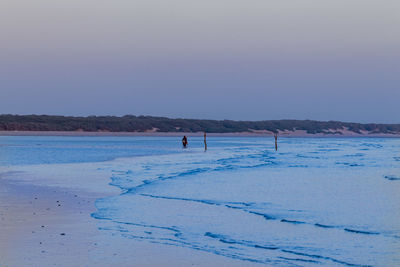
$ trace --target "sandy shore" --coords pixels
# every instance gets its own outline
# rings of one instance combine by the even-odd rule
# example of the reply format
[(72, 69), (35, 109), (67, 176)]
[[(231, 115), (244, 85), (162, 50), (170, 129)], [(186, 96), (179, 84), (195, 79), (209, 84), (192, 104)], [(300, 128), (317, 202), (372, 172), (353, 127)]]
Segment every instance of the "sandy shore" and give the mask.
[(106, 192), (98, 193), (53, 186), (38, 186), (12, 179), (6, 179), (3, 174), (0, 179), (0, 266), (156, 266), (252, 266), (257, 264), (235, 260), (209, 253), (190, 249), (149, 243), (136, 240), (120, 238), (98, 230), (99, 223), (89, 215), (95, 211), (95, 204), (96, 199), (107, 196)]
[[(191, 137), (199, 137), (203, 136), (204, 132), (94, 132), (72, 131), (0, 131), (0, 136), (152, 136), (181, 137), (184, 135)], [(342, 131), (342, 134), (308, 134), (306, 131), (298, 130), (296, 131), (281, 131), (279, 134), (280, 137), (324, 137), (328, 138), (349, 137), (375, 137), (396, 138), (400, 138), (400, 134), (377, 134), (363, 133), (359, 134), (348, 131)], [(207, 137), (272, 137), (274, 133), (267, 131), (255, 131), (253, 132), (222, 133), (207, 133)]]

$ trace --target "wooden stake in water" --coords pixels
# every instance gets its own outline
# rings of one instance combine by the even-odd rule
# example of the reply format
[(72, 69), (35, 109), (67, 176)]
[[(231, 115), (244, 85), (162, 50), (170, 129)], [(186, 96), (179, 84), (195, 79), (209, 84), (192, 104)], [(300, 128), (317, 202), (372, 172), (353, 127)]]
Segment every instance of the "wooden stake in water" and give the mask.
[(278, 133), (274, 133), (275, 143), (275, 149), (277, 152), (278, 148), (277, 140), (278, 138)]
[(204, 132), (204, 140), (205, 152), (207, 150), (207, 146), (206, 137), (206, 132)]

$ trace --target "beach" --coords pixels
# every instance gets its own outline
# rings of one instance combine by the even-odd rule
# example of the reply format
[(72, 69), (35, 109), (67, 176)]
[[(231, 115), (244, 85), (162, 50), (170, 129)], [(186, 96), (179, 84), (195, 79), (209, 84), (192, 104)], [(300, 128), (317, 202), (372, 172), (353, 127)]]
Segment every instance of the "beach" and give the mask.
[[(243, 266), (243, 263), (224, 257), (186, 248), (172, 247), (156, 244), (150, 244), (134, 240), (120, 240), (116, 243), (112, 237), (105, 235), (99, 230), (95, 219), (90, 216), (95, 210), (94, 202), (99, 198), (109, 195), (114, 191), (98, 193), (83, 191), (78, 188), (68, 188), (33, 185), (25, 182), (21, 184), (14, 180), (6, 180), (3, 176), (0, 180), (0, 266), (131, 266)], [(263, 266), (253, 262), (250, 266)]]
[(397, 138), (280, 138), (277, 152), (272, 138), (242, 137), (210, 137), (208, 143), (208, 151), (204, 151), (202, 137), (189, 137), (189, 149), (181, 149), (179, 137), (83, 136), (10, 136), (1, 138), (0, 171), (0, 266), (257, 266), (304, 266), (315, 265), (396, 266), (400, 261), (398, 252), (400, 247), (399, 156), (400, 144)]
[(0, 6), (0, 267), (222, 267), (337, 267), (400, 267), (400, 122), (398, 113), (400, 96), (400, 1), (331, 0), (323, 1), (186, 1), (135, 1), (51, 0), (19, 1), (5, 0)]

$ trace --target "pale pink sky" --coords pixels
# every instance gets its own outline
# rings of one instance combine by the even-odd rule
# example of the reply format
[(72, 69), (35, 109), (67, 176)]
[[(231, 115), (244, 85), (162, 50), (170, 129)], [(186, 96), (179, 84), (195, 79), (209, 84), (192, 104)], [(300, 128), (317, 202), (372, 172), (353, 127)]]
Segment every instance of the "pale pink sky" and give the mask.
[(113, 115), (136, 114), (197, 118), (258, 120), (287, 118), (371, 122), (400, 122), (398, 114), (400, 95), (400, 2), (387, 0), (376, 1), (364, 0), (317, 0), (279, 1), (259, 0), (245, 1), (193, 0), (145, 1), (112, 0), (103, 1), (81, 0), (2, 0), (0, 6), (0, 113), (83, 115)]

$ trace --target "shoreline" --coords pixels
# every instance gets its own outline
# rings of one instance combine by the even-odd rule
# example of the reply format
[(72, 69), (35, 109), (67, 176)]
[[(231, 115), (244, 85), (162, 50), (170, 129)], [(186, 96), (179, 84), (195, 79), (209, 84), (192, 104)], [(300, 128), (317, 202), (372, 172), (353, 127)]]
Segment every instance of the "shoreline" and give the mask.
[[(73, 136), (82, 137), (134, 137), (181, 137), (184, 135), (191, 137), (202, 137), (204, 133), (202, 132), (95, 132), (73, 131), (0, 131), (0, 136), (66, 136), (75, 137)], [(353, 132), (348, 132), (341, 134), (309, 134), (304, 131), (299, 131), (289, 132), (280, 132), (278, 137), (307, 138), (400, 138), (400, 134), (370, 134), (366, 133), (362, 134), (358, 134)], [(207, 133), (207, 137), (274, 137), (272, 132), (263, 131), (261, 132), (247, 132), (225, 133)]]
[[(124, 192), (117, 186), (110, 186), (111, 177), (120, 178), (131, 172), (127, 179), (159, 177), (157, 169), (166, 177), (172, 172), (180, 181), (173, 182), (158, 191), (150, 188), (142, 192), (153, 194), (156, 198), (139, 197), (127, 202), (120, 202), (123, 212), (132, 213), (133, 218), (120, 216), (122, 222), (138, 222), (151, 227), (164, 218), (168, 222), (160, 226), (181, 226), (176, 218), (170, 219), (171, 215), (194, 218), (194, 222), (203, 220), (201, 216), (210, 216), (210, 227), (199, 227), (194, 233), (223, 233), (236, 229), (246, 229), (246, 225), (255, 225), (254, 230), (249, 230), (249, 234), (263, 231), (276, 240), (289, 240), (293, 233), (303, 238), (308, 236), (301, 234), (305, 226), (320, 236), (322, 231), (327, 231), (327, 241), (337, 242), (330, 237), (337, 234), (345, 241), (353, 242), (344, 235), (353, 235), (340, 227), (338, 232), (317, 228), (305, 213), (303, 226), (292, 226), (289, 216), (298, 216), (296, 198), (305, 196), (309, 191), (312, 198), (325, 200), (340, 191), (340, 199), (352, 199), (354, 190), (364, 192), (345, 214), (352, 214), (355, 207), (369, 199), (370, 192), (384, 197), (387, 192), (390, 198), (377, 198), (377, 202), (382, 204), (373, 208), (397, 207), (394, 197), (397, 183), (382, 177), (382, 169), (385, 175), (395, 173), (387, 170), (387, 159), (392, 159), (398, 149), (397, 140), (371, 140), (371, 143), (386, 143), (387, 153), (380, 153), (380, 147), (371, 146), (373, 150), (368, 158), (385, 164), (374, 170), (355, 164), (356, 168), (344, 169), (333, 160), (325, 163), (326, 159), (317, 157), (323, 165), (333, 164), (334, 173), (324, 168), (309, 169), (307, 161), (304, 169), (286, 168), (292, 164), (270, 169), (271, 173), (261, 169), (252, 172), (247, 168), (235, 175), (231, 172), (236, 160), (253, 153), (238, 154), (228, 164), (224, 175), (217, 169), (216, 176), (187, 178), (179, 174), (198, 167), (197, 160), (201, 160), (198, 154), (192, 154), (190, 160), (197, 159), (188, 169), (184, 164), (177, 170), (164, 168), (162, 163), (174, 164), (178, 160), (169, 156), (142, 161), (123, 159), (109, 162), (44, 164), (34, 165), (14, 165), (0, 166), (0, 266), (142, 266), (262, 266), (260, 264), (219, 255), (217, 250), (206, 252), (187, 247), (160, 244), (160, 238), (169, 237), (163, 233), (154, 232), (154, 238), (148, 238), (147, 233), (130, 226), (120, 228), (98, 218), (111, 218), (107, 216), (92, 217), (93, 212), (106, 208), (99, 199), (111, 197), (111, 202)], [(266, 217), (234, 209), (223, 210), (213, 204), (202, 207), (202, 199), (215, 199), (224, 203), (264, 203), (272, 201), (276, 206), (288, 199), (289, 205), (285, 210), (296, 212), (279, 215), (280, 209), (272, 207), (258, 214), (278, 214), (277, 220), (270, 221), (271, 225), (264, 227)], [(343, 155), (349, 163), (362, 163), (363, 158), (359, 159), (352, 146), (345, 146), (351, 149)], [(270, 264), (276, 260), (291, 261), (285, 254), (284, 247), (279, 244)], [(315, 149), (307, 151), (325, 155), (328, 149), (309, 139)], [(228, 239), (205, 240), (218, 249), (228, 249), (223, 241)], [(230, 152), (217, 157), (204, 156), (208, 163), (232, 156)], [(237, 162), (238, 166), (249, 167), (259, 166), (258, 162)], [(245, 230), (242, 236), (254, 244), (264, 244), (263, 240), (247, 238)], [(380, 253), (380, 260), (384, 263), (397, 260), (396, 255), (386, 260)], [(336, 206), (334, 200), (326, 200), (325, 207)], [(155, 170), (155, 172), (140, 172), (141, 166)], [(396, 248), (389, 243), (377, 243), (387, 245), (390, 253)], [(295, 146), (294, 155), (305, 150), (299, 146)], [(226, 220), (229, 227), (218, 228), (211, 225), (224, 225)], [(299, 162), (283, 154), (276, 162), (283, 158)], [(276, 237), (269, 229), (283, 232)], [(327, 219), (330, 225), (339, 225), (336, 221)], [(187, 235), (188, 242), (192, 242), (190, 228)], [(109, 211), (120, 209), (116, 205), (111, 205)], [(189, 225), (194, 225), (191, 218), (182, 226)], [(370, 143), (362, 139), (348, 142)], [(315, 183), (322, 176), (327, 182)], [(235, 224), (228, 223), (243, 219), (243, 223)], [(391, 213), (387, 216), (395, 221), (395, 214)], [(309, 198), (310, 207), (314, 207), (314, 200)], [(245, 191), (243, 198), (233, 198)], [(276, 195), (267, 200), (264, 196), (269, 194)], [(320, 142), (331, 143), (329, 139), (321, 139)], [(156, 196), (172, 196), (161, 200)], [(362, 226), (356, 225), (353, 229), (362, 230)], [(346, 155), (355, 155), (355, 159), (349, 159)], [(383, 228), (376, 232), (380, 234), (387, 228)], [(348, 179), (353, 175), (360, 180)], [(237, 204), (245, 209), (247, 204)], [(291, 226), (298, 228), (291, 233)], [(364, 205), (362, 212), (370, 208)], [(378, 252), (386, 252), (376, 246)], [(222, 190), (232, 191), (225, 195)], [(208, 193), (197, 195), (196, 191)], [(261, 197), (252, 198), (253, 193)], [(323, 216), (316, 221), (323, 222)], [(319, 192), (322, 187), (327, 192)], [(289, 224), (281, 219), (289, 219)], [(300, 187), (305, 181), (306, 187)], [(325, 241), (320, 245), (325, 248)], [(303, 143), (308, 140), (297, 140)], [(266, 151), (262, 148), (255, 151)], [(371, 188), (380, 189), (375, 192)], [(307, 181), (300, 178), (307, 177)]]
[[(237, 267), (244, 266), (261, 266), (261, 264), (232, 259), (211, 253), (183, 247), (169, 246), (157, 243), (151, 243), (133, 239), (122, 238), (101, 230), (102, 221), (94, 218), (90, 215), (96, 211), (96, 200), (121, 193), (113, 187), (108, 185), (110, 190), (101, 190), (89, 191), (85, 188), (73, 187), (65, 187), (54, 184), (43, 185), (32, 180), (18, 179), (18, 174), (3, 172), (0, 177), (0, 266), (12, 267), (17, 266), (140, 266), (229, 266)], [(102, 178), (100, 182), (110, 182)]]

